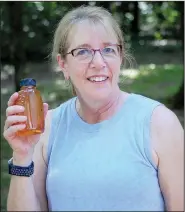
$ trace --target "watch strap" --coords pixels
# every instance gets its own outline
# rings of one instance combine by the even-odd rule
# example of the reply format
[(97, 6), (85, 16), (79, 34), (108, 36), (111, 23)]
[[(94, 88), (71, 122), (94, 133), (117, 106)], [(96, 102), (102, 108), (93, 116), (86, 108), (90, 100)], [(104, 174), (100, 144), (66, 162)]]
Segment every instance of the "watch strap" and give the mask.
[(13, 162), (13, 158), (12, 158), (8, 161), (9, 173), (9, 174), (13, 175), (20, 176), (30, 177), (34, 172), (34, 162), (32, 161), (30, 165), (26, 167), (14, 165)]

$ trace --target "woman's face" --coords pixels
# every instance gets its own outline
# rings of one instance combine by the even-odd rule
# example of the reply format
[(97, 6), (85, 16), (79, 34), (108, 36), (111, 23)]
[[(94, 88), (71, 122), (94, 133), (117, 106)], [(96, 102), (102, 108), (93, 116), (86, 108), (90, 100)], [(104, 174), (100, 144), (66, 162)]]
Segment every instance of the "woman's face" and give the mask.
[[(64, 74), (65, 78), (70, 79), (75, 88), (77, 95), (79, 95), (83, 98), (90, 99), (96, 101), (102, 100), (107, 98), (117, 90), (118, 86), (118, 81), (121, 63), (121, 59), (119, 47), (114, 45), (119, 43), (118, 42), (115, 34), (107, 30), (101, 24), (93, 25), (88, 22), (82, 22), (73, 27), (68, 37), (69, 48), (67, 52), (70, 52), (74, 49), (78, 49), (78, 50), (73, 51), (74, 57), (71, 53), (66, 55), (66, 59), (62, 61), (59, 57), (58, 59), (59, 63), (62, 67)], [(91, 54), (91, 50), (88, 49), (102, 49), (102, 54), (97, 50), (92, 58)], [(83, 49), (79, 49), (77, 48), (85, 48)]]

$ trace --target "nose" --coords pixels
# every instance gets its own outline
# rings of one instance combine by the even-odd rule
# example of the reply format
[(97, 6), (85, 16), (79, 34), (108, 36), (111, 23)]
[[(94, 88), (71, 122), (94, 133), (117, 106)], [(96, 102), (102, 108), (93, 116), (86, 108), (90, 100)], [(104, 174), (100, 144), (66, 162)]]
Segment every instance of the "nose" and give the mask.
[(100, 51), (98, 50), (97, 49), (94, 53), (94, 56), (91, 62), (92, 66), (96, 67), (97, 68), (102, 68), (106, 66), (106, 65), (105, 61)]

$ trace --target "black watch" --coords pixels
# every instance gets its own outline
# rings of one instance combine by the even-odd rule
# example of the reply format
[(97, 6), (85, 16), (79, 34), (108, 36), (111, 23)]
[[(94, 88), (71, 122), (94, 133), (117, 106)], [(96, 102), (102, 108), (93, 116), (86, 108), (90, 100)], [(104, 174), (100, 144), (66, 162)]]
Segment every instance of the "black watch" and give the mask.
[(20, 176), (30, 177), (34, 172), (34, 162), (32, 161), (30, 165), (26, 167), (14, 165), (13, 162), (13, 158), (11, 158), (8, 162), (9, 170), (9, 174), (13, 175)]

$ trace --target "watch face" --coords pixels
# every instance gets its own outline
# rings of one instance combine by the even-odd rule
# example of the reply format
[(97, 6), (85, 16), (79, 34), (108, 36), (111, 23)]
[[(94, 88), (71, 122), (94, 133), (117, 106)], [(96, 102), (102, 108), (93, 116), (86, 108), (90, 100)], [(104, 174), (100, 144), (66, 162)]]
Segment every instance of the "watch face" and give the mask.
[(8, 164), (11, 165), (13, 165), (13, 158), (12, 158), (8, 160)]

